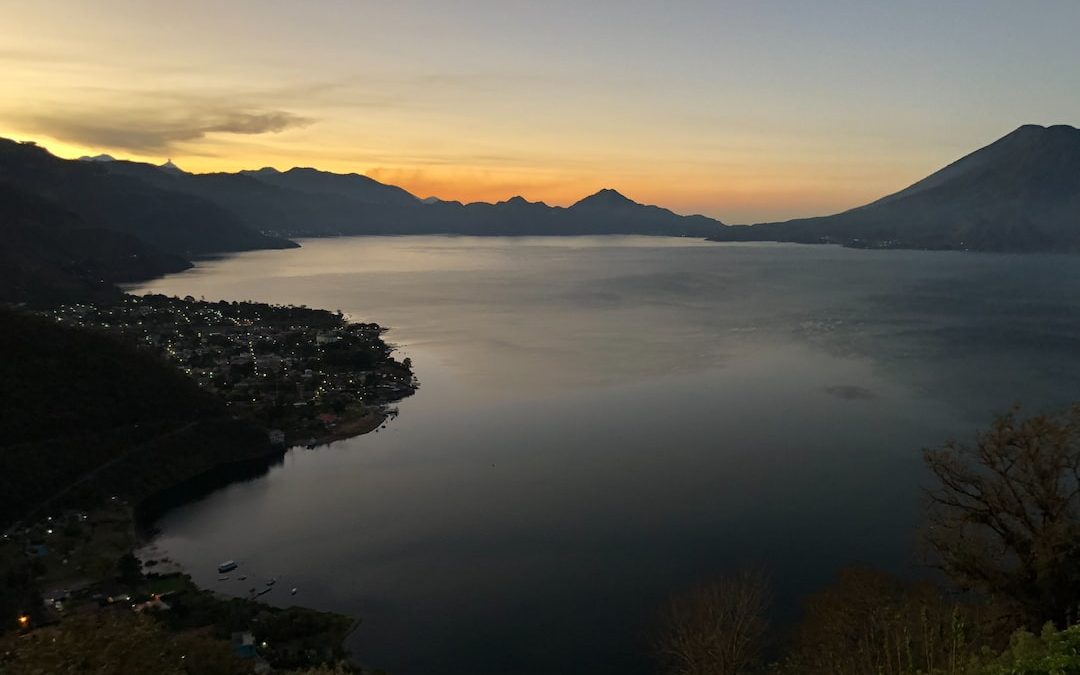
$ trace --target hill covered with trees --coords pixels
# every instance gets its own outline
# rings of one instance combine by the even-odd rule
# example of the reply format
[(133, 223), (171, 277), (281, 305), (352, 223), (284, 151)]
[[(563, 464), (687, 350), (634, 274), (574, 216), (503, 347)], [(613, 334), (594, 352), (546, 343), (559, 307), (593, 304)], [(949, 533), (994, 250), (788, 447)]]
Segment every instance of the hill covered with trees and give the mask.
[(0, 523), (7, 525), (47, 504), (84, 503), (115, 494), (135, 501), (218, 464), (264, 454), (269, 449), (265, 432), (254, 425), (233, 419), (222, 401), (199, 388), (193, 381), (154, 355), (97, 332), (63, 326), (42, 317), (0, 309), (0, 352), (0, 428), (5, 432), (0, 442)]

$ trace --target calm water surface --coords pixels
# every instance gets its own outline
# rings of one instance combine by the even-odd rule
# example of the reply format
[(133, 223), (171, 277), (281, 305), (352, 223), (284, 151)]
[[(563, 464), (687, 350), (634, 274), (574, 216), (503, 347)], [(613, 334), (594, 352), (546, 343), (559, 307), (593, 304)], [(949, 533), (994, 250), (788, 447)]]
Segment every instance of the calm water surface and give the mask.
[(293, 450), (264, 477), (227, 487), (164, 516), (156, 546), (210, 588), (242, 595), (251, 582), (218, 582), (215, 564), (235, 557), (249, 576), (281, 579), (267, 600), (344, 612), (364, 620), (349, 644), (361, 660), (400, 675), (648, 672), (649, 625), (666, 594), (743, 564), (765, 563), (775, 583), (781, 615), (793, 611), (801, 595), (824, 584), (844, 564), (860, 561), (903, 572), (913, 563), (911, 532), (918, 519), (921, 447), (968, 434), (1015, 401), (1041, 410), (1080, 398), (1080, 258), (854, 250), (786, 245), (734, 245), (638, 237), (542, 238), (390, 237), (306, 240), (299, 250), (253, 252), (207, 263), (136, 290), (330, 308), (392, 328), (387, 338), (412, 359), (422, 386), (387, 429), (313, 450)]

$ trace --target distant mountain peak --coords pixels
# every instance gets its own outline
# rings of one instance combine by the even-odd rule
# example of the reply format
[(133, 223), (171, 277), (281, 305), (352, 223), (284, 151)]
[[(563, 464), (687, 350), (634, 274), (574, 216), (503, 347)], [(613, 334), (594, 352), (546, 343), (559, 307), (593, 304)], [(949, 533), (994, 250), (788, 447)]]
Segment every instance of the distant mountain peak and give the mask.
[(171, 160), (171, 158), (164, 163), (158, 166), (160, 169), (171, 172), (178, 173), (184, 173), (182, 169)]
[(631, 206), (638, 206), (639, 204), (626, 197), (614, 189), (608, 188), (604, 188), (593, 194), (580, 200), (571, 206), (571, 208), (586, 206), (591, 207), (600, 207), (607, 208)]
[(1065, 124), (1043, 125), (1032, 123), (1026, 123), (1017, 128), (1017, 130), (1040, 130), (1044, 131), (1049, 130), (1065, 130), (1080, 131), (1080, 130), (1071, 125)]
[(996, 251), (1041, 251), (1080, 252), (1080, 153), (1080, 129), (1067, 125), (1025, 124), (999, 139), (964, 156), (906, 188), (865, 205), (834, 215), (759, 225), (738, 235), (755, 238), (807, 242), (835, 242), (860, 247), (953, 249)]
[(1035, 140), (1041, 138), (1059, 138), (1068, 135), (1072, 135), (1080, 137), (1080, 130), (1072, 126), (1064, 124), (1045, 126), (1037, 124), (1024, 124), (999, 140), (1022, 138)]
[(79, 161), (90, 162), (113, 162), (117, 160), (113, 156), (106, 154), (99, 154), (92, 156), (84, 156), (78, 157)]

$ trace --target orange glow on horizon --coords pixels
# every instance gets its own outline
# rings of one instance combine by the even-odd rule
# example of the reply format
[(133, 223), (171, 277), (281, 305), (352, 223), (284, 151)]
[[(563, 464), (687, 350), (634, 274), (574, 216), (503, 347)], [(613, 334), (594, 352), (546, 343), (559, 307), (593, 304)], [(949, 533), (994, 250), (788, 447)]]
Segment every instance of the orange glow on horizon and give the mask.
[[(927, 23), (923, 9), (843, 3), (776, 8), (766, 4), (699, 3), (685, 8), (611, 6), (606, 12), (570, 4), (519, 3), (500, 12), (445, 7), (439, 3), (188, 3), (59, 0), (11, 3), (0, 30), (0, 136), (37, 140), (63, 158), (104, 153), (158, 164), (169, 158), (190, 172), (302, 166), (370, 175), (426, 198), (496, 201), (517, 195), (555, 205), (570, 204), (602, 187), (614, 188), (637, 201), (741, 224), (842, 211), (898, 190), (1026, 123), (1075, 123), (1076, 91), (1072, 69), (1045, 67), (1070, 61), (1076, 5), (1032, 15), (1021, 8), (981, 13), (944, 5), (937, 10), (952, 19)], [(851, 32), (854, 21), (881, 32)], [(1016, 64), (1003, 69), (997, 60), (1008, 57)], [(1005, 41), (1025, 49), (1001, 50)]]
[(444, 200), (498, 202), (517, 196), (555, 206), (567, 206), (603, 188), (612, 188), (641, 203), (658, 205), (681, 214), (701, 214), (734, 224), (820, 215), (850, 208), (911, 184), (918, 174), (903, 175), (894, 171), (880, 171), (877, 175), (863, 176), (857, 190), (849, 182), (836, 180), (813, 168), (735, 169), (722, 173), (700, 173), (676, 166), (658, 166), (655, 173), (621, 171), (615, 166), (610, 171), (521, 167), (495, 168), (447, 164), (431, 166), (365, 166), (362, 162), (329, 156), (307, 160), (297, 152), (261, 147), (236, 147), (236, 154), (214, 156), (179, 152), (156, 156), (88, 147), (42, 136), (37, 138), (0, 129), (0, 136), (37, 142), (55, 155), (68, 159), (104, 153), (122, 159), (159, 164), (170, 158), (185, 170), (195, 173), (242, 170), (273, 166), (283, 171), (294, 166), (308, 166), (340, 173), (359, 173), (388, 184), (399, 186), (420, 198), (437, 197)]

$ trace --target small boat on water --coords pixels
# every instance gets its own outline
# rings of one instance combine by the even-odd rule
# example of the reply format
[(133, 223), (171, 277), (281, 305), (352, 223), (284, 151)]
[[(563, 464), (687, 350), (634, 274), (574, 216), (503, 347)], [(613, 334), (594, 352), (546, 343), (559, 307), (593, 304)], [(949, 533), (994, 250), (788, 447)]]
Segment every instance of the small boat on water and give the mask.
[(276, 582), (276, 578), (271, 578), (266, 581), (266, 586), (271, 587), (269, 586), (273, 586)]
[(237, 568), (239, 564), (233, 560), (228, 560), (218, 565), (218, 572), (221, 574), (228, 572)]
[(291, 595), (295, 595), (297, 593), (298, 589), (294, 587), (294, 588), (291, 589)]
[(227, 575), (223, 575), (225, 576), (221, 576), (217, 579), (220, 581), (225, 581), (229, 580), (229, 576)]

